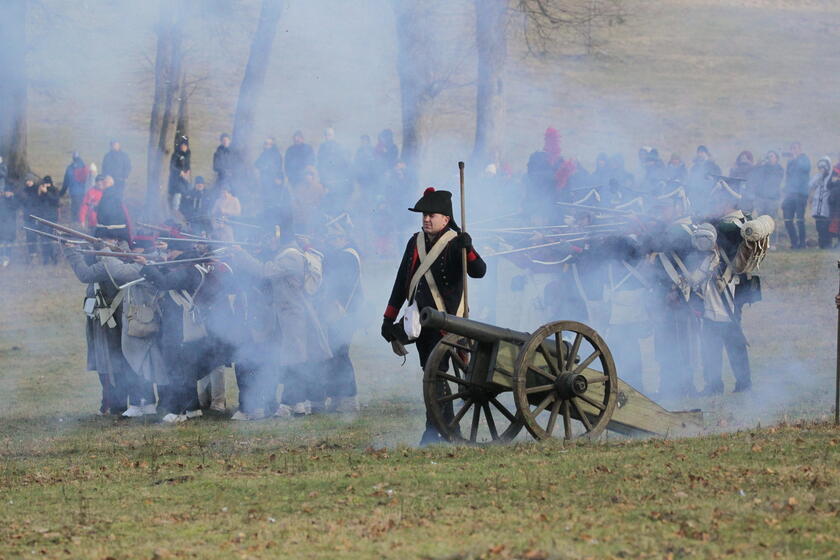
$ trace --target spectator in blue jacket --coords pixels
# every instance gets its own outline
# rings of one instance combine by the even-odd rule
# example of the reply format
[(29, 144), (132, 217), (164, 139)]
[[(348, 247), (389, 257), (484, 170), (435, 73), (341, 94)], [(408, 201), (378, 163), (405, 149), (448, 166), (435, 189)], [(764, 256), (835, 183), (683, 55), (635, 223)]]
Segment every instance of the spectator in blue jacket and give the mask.
[(89, 170), (80, 156), (78, 152), (73, 152), (71, 162), (66, 168), (59, 196), (63, 196), (69, 191), (71, 202), (71, 216), (74, 221), (78, 220), (81, 206), (86, 190)]
[(785, 181), (785, 197), (782, 203), (782, 209), (785, 226), (791, 242), (791, 248), (795, 250), (804, 248), (806, 243), (805, 212), (808, 198), (811, 167), (810, 159), (803, 152), (800, 142), (793, 142), (790, 146), (789, 152), (784, 155), (790, 158), (786, 166)]

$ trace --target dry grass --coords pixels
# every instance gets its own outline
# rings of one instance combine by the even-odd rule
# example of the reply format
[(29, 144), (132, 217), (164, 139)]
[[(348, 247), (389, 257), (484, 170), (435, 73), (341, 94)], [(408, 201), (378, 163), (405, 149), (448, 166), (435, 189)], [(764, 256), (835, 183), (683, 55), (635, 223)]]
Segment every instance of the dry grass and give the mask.
[[(82, 289), (65, 268), (2, 272), (0, 350), (4, 374), (0, 380), (0, 502), (0, 559), (28, 556), (87, 558), (365, 557), (494, 558), (830, 557), (837, 546), (836, 525), (839, 508), (838, 431), (827, 423), (833, 366), (835, 255), (811, 251), (772, 254), (765, 267), (765, 301), (748, 312), (747, 334), (752, 339), (757, 391), (749, 396), (697, 401), (709, 414), (710, 431), (739, 431), (680, 441), (626, 441), (613, 438), (596, 444), (525, 443), (485, 449), (455, 448), (411, 449), (424, 421), (414, 367), (395, 375), (373, 333), (361, 333), (354, 350), (365, 408), (354, 418), (331, 417), (239, 424), (208, 417), (179, 427), (93, 417), (99, 385), (92, 374), (82, 372), (84, 346), (79, 305)], [(788, 419), (770, 428), (756, 428), (757, 419), (767, 422), (784, 416)], [(802, 363), (803, 371), (789, 369), (791, 363)], [(800, 391), (806, 375), (812, 384)]]

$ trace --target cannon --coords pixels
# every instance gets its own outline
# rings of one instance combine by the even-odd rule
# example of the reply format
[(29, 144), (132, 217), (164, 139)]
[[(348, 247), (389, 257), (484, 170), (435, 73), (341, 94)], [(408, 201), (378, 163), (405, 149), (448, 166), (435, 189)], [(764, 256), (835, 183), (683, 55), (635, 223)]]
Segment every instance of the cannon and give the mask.
[(455, 316), (427, 307), (420, 313), (422, 327), (444, 331), (444, 335), (429, 355), (424, 369), (423, 394), (428, 415), (444, 439), (454, 443), (484, 443), (513, 440), (524, 428), (537, 440), (559, 437), (569, 440), (577, 438), (597, 438), (606, 430), (629, 436), (682, 436), (699, 432), (704, 427), (700, 410), (674, 412), (666, 410), (620, 379), (610, 350), (595, 330), (580, 322), (558, 321), (543, 325), (532, 333), (521, 332)]

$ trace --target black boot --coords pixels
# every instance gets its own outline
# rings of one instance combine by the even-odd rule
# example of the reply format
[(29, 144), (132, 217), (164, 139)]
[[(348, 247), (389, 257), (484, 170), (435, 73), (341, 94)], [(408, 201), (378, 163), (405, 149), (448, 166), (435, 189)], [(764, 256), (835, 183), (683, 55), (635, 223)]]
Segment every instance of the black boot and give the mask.
[(429, 445), (444, 443), (444, 440), (436, 429), (431, 427), (427, 427), (422, 436), (419, 445), (421, 447), (425, 447)]

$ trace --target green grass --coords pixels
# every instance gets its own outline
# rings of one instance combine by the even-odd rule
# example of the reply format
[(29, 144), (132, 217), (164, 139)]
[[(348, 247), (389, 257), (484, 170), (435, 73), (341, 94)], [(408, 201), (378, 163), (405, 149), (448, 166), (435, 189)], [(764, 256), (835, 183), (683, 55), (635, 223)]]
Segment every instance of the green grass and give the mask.
[[(708, 413), (709, 435), (693, 439), (630, 441), (611, 436), (596, 443), (522, 442), (495, 448), (413, 448), (424, 421), (416, 366), (399, 370), (377, 341), (375, 329), (360, 333), (353, 350), (364, 407), (356, 417), (335, 416), (238, 424), (211, 416), (179, 426), (95, 417), (99, 381), (83, 370), (84, 344), (79, 300), (83, 290), (66, 269), (4, 270), (0, 282), (0, 363), (0, 557), (123, 558), (250, 558), (282, 556), (308, 558), (611, 558), (832, 557), (838, 545), (836, 526), (840, 504), (839, 431), (828, 423), (832, 390), (836, 254), (813, 251), (793, 253), (773, 252), (764, 266), (765, 301), (747, 311), (746, 331), (752, 342), (756, 393), (696, 401)], [(236, 402), (235, 384), (228, 378), (229, 401)], [(655, 380), (655, 367), (645, 374)]]

